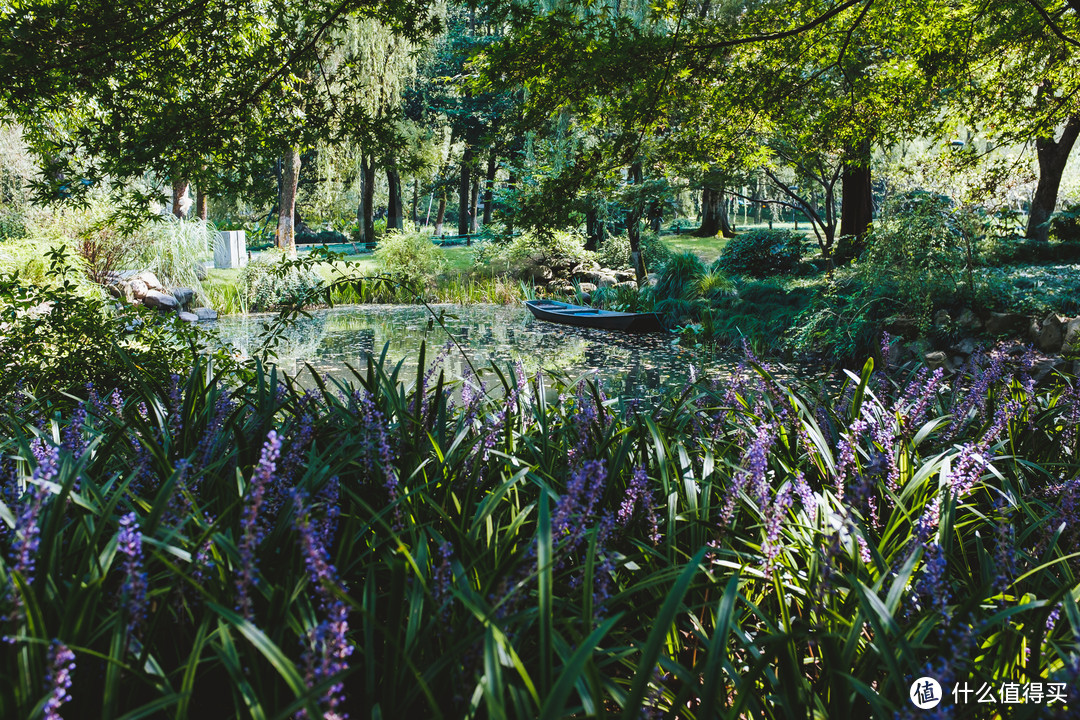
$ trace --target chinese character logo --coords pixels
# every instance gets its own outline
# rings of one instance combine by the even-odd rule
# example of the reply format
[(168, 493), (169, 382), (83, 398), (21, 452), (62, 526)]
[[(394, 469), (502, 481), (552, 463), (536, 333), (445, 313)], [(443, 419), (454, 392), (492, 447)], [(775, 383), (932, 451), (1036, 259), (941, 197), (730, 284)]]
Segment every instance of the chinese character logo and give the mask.
[(942, 696), (942, 690), (940, 684), (934, 679), (927, 677), (921, 677), (912, 684), (909, 695), (914, 705), (921, 709), (930, 709), (935, 707), (941, 702)]

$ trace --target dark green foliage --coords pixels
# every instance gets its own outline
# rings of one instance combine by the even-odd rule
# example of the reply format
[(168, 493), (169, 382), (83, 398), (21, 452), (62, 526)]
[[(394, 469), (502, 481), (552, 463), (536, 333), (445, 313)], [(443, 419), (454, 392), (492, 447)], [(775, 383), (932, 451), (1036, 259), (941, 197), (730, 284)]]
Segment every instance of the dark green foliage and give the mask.
[[(1078, 490), (1075, 380), (1064, 378), (1037, 390), (1018, 369), (982, 362), (950, 386), (924, 374), (885, 376), (869, 364), (825, 393), (748, 366), (719, 382), (692, 383), (650, 408), (602, 400), (600, 389), (587, 385), (551, 387), (495, 369), (499, 394), (449, 405), (456, 392), (437, 371), (417, 389), (398, 384), (398, 369), (373, 362), (346, 386), (303, 387), (264, 367), (241, 377), (197, 360), (191, 372), (174, 380), (157, 373), (125, 391), (120, 407), (87, 399), (86, 416), (57, 411), (51, 396), (0, 395), (0, 500), (9, 524), (27, 515), (38, 459), (64, 438), (35, 526), (41, 530), (32, 573), (19, 560), (14, 531), (0, 535), (0, 633), (0, 705), (10, 717), (31, 717), (48, 692), (46, 649), (54, 638), (75, 651), (75, 683), (63, 717), (197, 716), (213, 706), (216, 716), (319, 717), (329, 684), (345, 683), (339, 711), (354, 717), (638, 717), (643, 708), (684, 718), (801, 717), (809, 705), (822, 717), (890, 718), (907, 708), (910, 680), (944, 664), (957, 676), (1076, 683), (1070, 660), (1077, 652), (1075, 518)], [(130, 578), (119, 540), (124, 517), (138, 524), (148, 596), (145, 619), (132, 626), (125, 587)], [(305, 666), (313, 637), (341, 628), (346, 669), (312, 687)], [(301, 490), (313, 524), (332, 531), (321, 555), (306, 557), (293, 490)], [(260, 478), (267, 479), (251, 566), (244, 561), (245, 517)], [(250, 620), (237, 613), (238, 580), (246, 566), (252, 574)], [(276, 463), (263, 460), (272, 430), (282, 444)], [(323, 624), (331, 607), (344, 608), (347, 623)], [(758, 285), (748, 295), (763, 301), (770, 290)]]
[(803, 349), (794, 346), (791, 342), (792, 329), (798, 325), (798, 318), (812, 302), (814, 291), (804, 288), (786, 289), (773, 281), (758, 281), (739, 286), (737, 291), (713, 303), (713, 311), (702, 319), (704, 337), (722, 345), (738, 347), (745, 338), (756, 353), (765, 356), (786, 355), (790, 352)]
[(1080, 243), (1080, 205), (1072, 204), (1067, 206), (1061, 211), (1054, 214), (1050, 221), (1050, 233), (1056, 239), (1065, 243)]
[(1005, 264), (1071, 264), (1080, 263), (1080, 241), (1071, 240), (1067, 241), (1055, 240), (1045, 241), (1033, 240), (1017, 237), (998, 239), (987, 254), (987, 262), (992, 265)]
[(738, 235), (729, 241), (714, 265), (732, 275), (744, 275), (754, 277), (766, 277), (794, 273), (803, 257), (805, 239), (801, 234), (785, 230), (756, 229)]
[(348, 242), (349, 238), (343, 233), (333, 230), (326, 229), (316, 232), (305, 232), (296, 234), (295, 241), (298, 244), (336, 244)]
[(673, 254), (665, 263), (659, 275), (658, 281), (653, 288), (653, 293), (658, 301), (671, 298), (690, 299), (696, 295), (697, 283), (707, 274), (707, 269), (695, 252), (685, 251)]
[(30, 285), (16, 276), (0, 276), (0, 397), (18, 387), (32, 395), (82, 389), (89, 383), (105, 387), (130, 387), (142, 381), (142, 377), (166, 377), (173, 372), (185, 372), (192, 360), (192, 349), (201, 350), (206, 341), (197, 328), (179, 320), (173, 315), (133, 306), (118, 307), (98, 296), (79, 293), (73, 281), (64, 277), (66, 262), (61, 250), (50, 253), (49, 285), (44, 288)]

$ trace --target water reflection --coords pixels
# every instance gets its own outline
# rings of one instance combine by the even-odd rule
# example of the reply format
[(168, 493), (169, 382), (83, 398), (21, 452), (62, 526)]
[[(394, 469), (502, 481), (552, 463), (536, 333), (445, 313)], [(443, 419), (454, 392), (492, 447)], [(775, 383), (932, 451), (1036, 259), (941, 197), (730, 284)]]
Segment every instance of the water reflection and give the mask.
[[(539, 371), (573, 380), (590, 373), (603, 379), (608, 392), (647, 396), (686, 382), (691, 363), (701, 369), (707, 362), (710, 375), (727, 373), (735, 363), (710, 360), (701, 352), (673, 345), (674, 336), (658, 334), (638, 335), (565, 326), (536, 320), (524, 308), (489, 305), (446, 306), (434, 308), (443, 314), (445, 326), (481, 371), (493, 363), (503, 368), (519, 361), (530, 375)], [(316, 311), (285, 332), (278, 353), (277, 366), (304, 379), (307, 364), (320, 375), (342, 378), (352, 377), (347, 365), (363, 369), (368, 358), (387, 348), (389, 367), (403, 360), (402, 377), (408, 383), (415, 379), (417, 355), (421, 341), (426, 341), (429, 359), (447, 344), (447, 335), (422, 306), (365, 305)], [(222, 336), (247, 354), (256, 350), (263, 327), (273, 316), (254, 316), (246, 318), (225, 318), (217, 323)], [(459, 351), (449, 350), (444, 364), (450, 377), (459, 378), (466, 374), (466, 364)]]

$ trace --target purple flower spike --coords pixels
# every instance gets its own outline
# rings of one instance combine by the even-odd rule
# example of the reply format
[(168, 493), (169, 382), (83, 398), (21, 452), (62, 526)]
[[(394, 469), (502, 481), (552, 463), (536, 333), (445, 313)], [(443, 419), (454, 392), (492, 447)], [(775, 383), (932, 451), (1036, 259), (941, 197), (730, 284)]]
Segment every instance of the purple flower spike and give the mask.
[[(335, 567), (327, 562), (328, 548), (312, 519), (303, 494), (298, 491), (292, 494), (295, 510), (294, 527), (298, 533), (308, 575), (324, 619), (308, 632), (302, 659), (306, 667), (305, 678), (310, 688), (326, 679), (339, 675), (348, 669), (348, 658), (354, 649), (348, 639), (348, 607), (338, 596), (337, 591), (341, 590)], [(345, 700), (344, 683), (336, 682), (320, 698), (323, 718), (343, 719), (347, 716), (340, 709)], [(295, 716), (300, 720), (308, 720), (308, 714), (302, 710)]]
[(237, 608), (248, 620), (253, 619), (253, 605), (248, 590), (255, 583), (256, 563), (255, 551), (265, 532), (259, 520), (259, 514), (268, 486), (272, 483), (281, 449), (281, 441), (275, 430), (270, 430), (263, 446), (259, 463), (252, 476), (249, 486), (243, 515), (241, 521), (242, 535), (239, 545), (240, 565), (236, 583), (237, 593)]
[(763, 544), (763, 553), (765, 557), (764, 570), (766, 577), (770, 577), (775, 566), (775, 562), (780, 550), (780, 533), (783, 522), (792, 504), (792, 485), (789, 483), (784, 485), (777, 493), (765, 516), (765, 540)]
[(44, 707), (44, 720), (63, 720), (58, 711), (60, 706), (72, 699), (70, 692), (73, 674), (76, 666), (74, 653), (65, 645), (54, 639), (49, 650), (50, 667), (46, 679), (49, 695)]
[(121, 518), (116, 551), (125, 556), (124, 567), (125, 578), (121, 591), (121, 596), (128, 621), (127, 628), (129, 635), (134, 635), (145, 620), (146, 612), (147, 578), (143, 568), (142, 536), (135, 512), (131, 512)]
[(649, 537), (651, 542), (655, 545), (659, 544), (661, 537), (658, 526), (658, 519), (654, 510), (655, 502), (654, 496), (648, 486), (648, 479), (644, 465), (639, 465), (634, 468), (626, 495), (620, 505), (617, 517), (618, 524), (624, 527), (632, 520), (635, 508), (639, 506), (646, 515), (650, 528)]

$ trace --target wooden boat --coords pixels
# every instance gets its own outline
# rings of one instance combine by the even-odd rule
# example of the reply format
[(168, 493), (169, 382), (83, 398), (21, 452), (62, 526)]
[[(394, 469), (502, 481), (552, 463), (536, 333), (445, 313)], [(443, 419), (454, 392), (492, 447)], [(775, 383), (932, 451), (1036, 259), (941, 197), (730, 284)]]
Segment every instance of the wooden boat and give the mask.
[(537, 319), (574, 326), (631, 332), (663, 332), (665, 329), (658, 314), (654, 313), (632, 313), (603, 310), (550, 300), (528, 300), (525, 304)]

